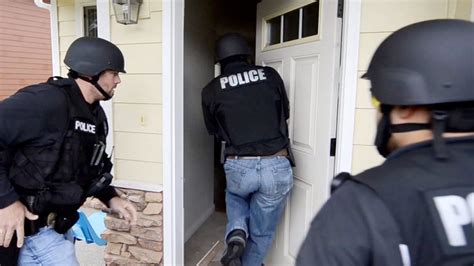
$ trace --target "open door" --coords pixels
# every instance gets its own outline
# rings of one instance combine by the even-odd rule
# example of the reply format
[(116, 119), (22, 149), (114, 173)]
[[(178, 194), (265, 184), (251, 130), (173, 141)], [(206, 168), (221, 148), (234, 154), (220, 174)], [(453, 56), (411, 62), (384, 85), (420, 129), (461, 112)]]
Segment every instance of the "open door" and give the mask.
[(314, 215), (329, 196), (329, 185), (334, 173), (334, 160), (331, 149), (331, 140), (335, 135), (337, 112), (338, 83), (337, 72), (339, 67), (340, 45), (340, 25), (337, 14), (339, 1), (307, 0), (264, 0), (257, 5), (256, 63), (273, 67), (278, 71), (283, 78), (290, 102), (290, 116), (289, 127), (292, 148), (296, 161), (294, 188), (277, 232), (272, 250), (267, 257), (266, 263), (270, 265), (292, 265)]

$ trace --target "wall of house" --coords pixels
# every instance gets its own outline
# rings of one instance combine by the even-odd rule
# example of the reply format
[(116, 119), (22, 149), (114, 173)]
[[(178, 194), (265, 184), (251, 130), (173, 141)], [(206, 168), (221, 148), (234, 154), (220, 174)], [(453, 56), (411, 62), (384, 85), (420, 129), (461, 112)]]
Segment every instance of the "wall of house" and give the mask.
[(123, 82), (119, 86), (113, 99), (115, 159), (115, 177), (118, 182), (122, 181), (144, 185), (161, 185), (163, 176), (162, 122), (162, 38), (161, 30), (162, 16), (162, 8), (161, 1), (151, 0), (145, 0), (140, 9), (140, 18), (138, 24), (132, 25), (117, 24), (112, 10), (110, 23), (111, 41), (119, 46), (125, 57), (127, 74), (121, 76)]
[[(161, 20), (162, 16), (161, 1), (145, 0), (140, 8), (140, 22), (135, 25), (124, 25), (116, 23), (111, 3), (110, 6), (110, 41), (116, 44), (124, 54), (127, 73), (121, 75), (122, 83), (117, 87), (113, 102), (113, 126), (114, 148), (115, 178), (114, 182), (130, 184), (134, 187), (158, 186), (162, 184), (162, 117), (161, 48)], [(69, 46), (81, 33), (80, 21), (76, 21), (76, 9), (86, 5), (94, 5), (96, 1), (86, 0), (59, 0), (57, 3), (58, 13), (59, 45), (62, 77), (67, 75), (67, 68), (62, 62)]]
[[(162, 16), (162, 2), (155, 0), (144, 0), (141, 6), (138, 25), (123, 25), (116, 22), (111, 1), (109, 1), (109, 27), (104, 30), (110, 32), (110, 41), (117, 45), (124, 55), (127, 74), (121, 74), (122, 83), (118, 86), (112, 104), (113, 130), (108, 134), (113, 134), (114, 144), (114, 184), (119, 188), (119, 194), (133, 203), (139, 212), (139, 220), (136, 225), (130, 226), (117, 216), (108, 215), (106, 219), (107, 231), (101, 236), (108, 241), (104, 257), (106, 264), (132, 264), (147, 263), (151, 265), (159, 264), (162, 258), (163, 240), (162, 194), (161, 190), (162, 178), (162, 64), (162, 36), (161, 32)], [(66, 76), (68, 69), (62, 62), (70, 44), (78, 37), (83, 36), (83, 23), (80, 12), (84, 6), (96, 5), (96, 0), (57, 0), (58, 29), (61, 70), (61, 75)], [(88, 200), (87, 206), (100, 208), (101, 205), (94, 200)], [(104, 16), (98, 9), (98, 16)]]
[(52, 75), (50, 18), (49, 11), (36, 6), (33, 0), (0, 0), (0, 100), (12, 94), (22, 87), (36, 83), (43, 82)]
[[(472, 0), (406, 0), (398, 1), (362, 0), (360, 36), (359, 65), (358, 63), (358, 77), (362, 76), (368, 68), (369, 63), (372, 56), (379, 44), (389, 35), (398, 29), (410, 24), (420, 21), (432, 19), (449, 18), (470, 19), (471, 8)], [(373, 144), (376, 130), (376, 111), (371, 103), (370, 84), (368, 81), (359, 78), (358, 83), (355, 118), (355, 124), (352, 167), (352, 173), (355, 174), (382, 162), (383, 158), (379, 154)]]

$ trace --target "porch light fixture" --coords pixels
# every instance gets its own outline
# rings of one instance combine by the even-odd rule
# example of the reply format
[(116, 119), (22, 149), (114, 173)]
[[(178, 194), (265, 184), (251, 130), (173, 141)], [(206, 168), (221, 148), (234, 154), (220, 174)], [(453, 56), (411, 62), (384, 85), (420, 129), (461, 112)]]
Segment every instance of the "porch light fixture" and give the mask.
[(139, 12), (140, 5), (141, 5), (143, 0), (113, 0), (114, 12), (116, 17), (116, 21), (119, 23), (127, 25), (130, 24), (137, 24), (138, 20)]

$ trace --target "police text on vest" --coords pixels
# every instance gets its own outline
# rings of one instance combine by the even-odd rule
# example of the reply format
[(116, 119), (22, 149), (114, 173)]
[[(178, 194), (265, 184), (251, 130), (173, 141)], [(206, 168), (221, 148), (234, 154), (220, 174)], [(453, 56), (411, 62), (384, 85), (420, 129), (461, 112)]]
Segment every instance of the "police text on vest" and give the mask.
[(75, 123), (75, 130), (77, 130), (88, 133), (95, 134), (95, 125), (91, 124), (76, 120)]
[(461, 246), (466, 246), (467, 242), (463, 227), (467, 225), (472, 226), (474, 225), (474, 192), (467, 194), (466, 198), (456, 195), (437, 196), (433, 198), (437, 210), (440, 216), (449, 244), (454, 247)]
[(264, 69), (259, 69), (257, 70), (252, 70), (234, 74), (227, 76), (221, 77), (220, 80), (221, 87), (222, 89), (226, 89), (228, 85), (231, 87), (235, 87), (239, 85), (243, 85), (248, 83), (255, 82), (262, 80), (266, 80)]

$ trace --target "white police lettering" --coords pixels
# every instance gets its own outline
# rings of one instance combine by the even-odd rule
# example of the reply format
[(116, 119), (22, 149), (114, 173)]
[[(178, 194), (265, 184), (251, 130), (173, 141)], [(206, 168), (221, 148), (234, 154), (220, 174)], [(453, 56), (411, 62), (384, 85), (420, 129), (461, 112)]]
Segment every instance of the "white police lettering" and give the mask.
[(433, 198), (436, 207), (440, 216), (449, 244), (454, 247), (462, 246), (466, 246), (467, 244), (466, 236), (464, 232), (463, 226), (468, 225), (474, 226), (473, 220), (474, 218), (474, 192), (469, 194), (468, 194), (466, 198), (456, 195), (438, 196)]
[(248, 83), (255, 82), (262, 80), (266, 80), (264, 69), (260, 69), (256, 70), (252, 70), (234, 74), (227, 76), (221, 77), (220, 80), (220, 84), (222, 89), (226, 89), (228, 87), (226, 86), (235, 87), (239, 85), (243, 85)]
[(95, 125), (91, 124), (76, 120), (75, 123), (75, 130), (78, 130), (83, 132), (95, 134)]

